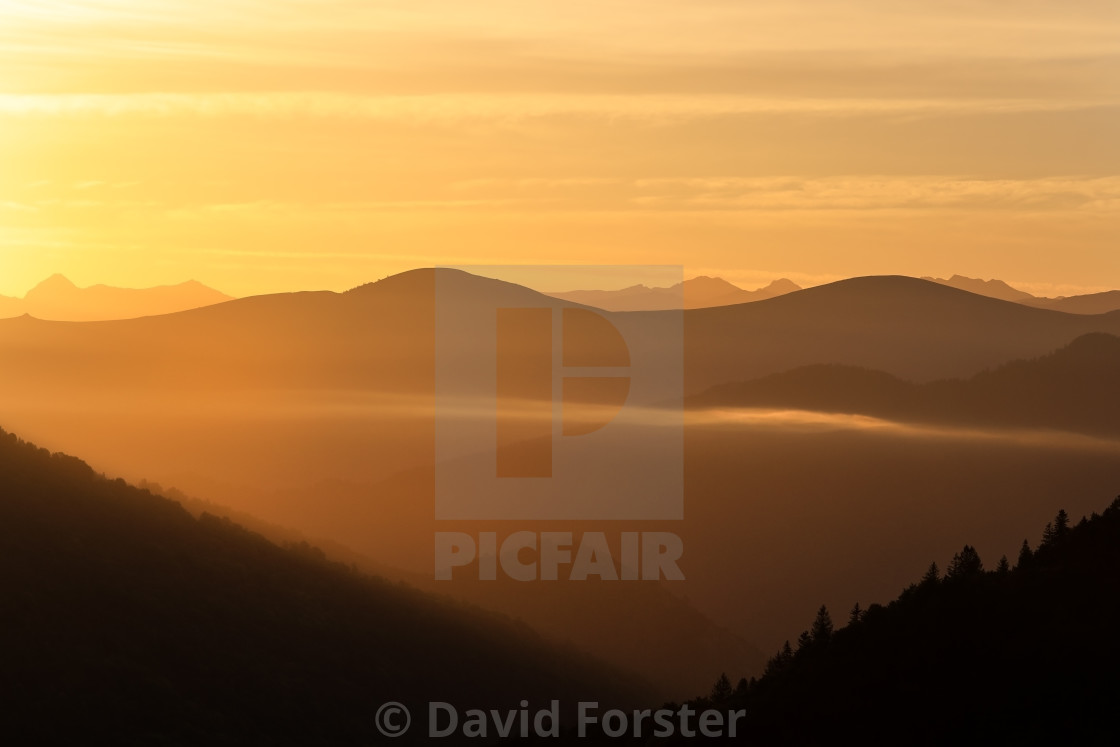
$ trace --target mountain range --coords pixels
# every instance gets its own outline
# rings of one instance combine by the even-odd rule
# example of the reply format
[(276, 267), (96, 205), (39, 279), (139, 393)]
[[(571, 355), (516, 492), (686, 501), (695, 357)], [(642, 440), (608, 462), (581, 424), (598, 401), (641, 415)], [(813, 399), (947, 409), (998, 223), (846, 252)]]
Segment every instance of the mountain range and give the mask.
[[(20, 349), (19, 361), (0, 370), (0, 383), (31, 382), (115, 388), (251, 389), (256, 392), (280, 389), (337, 390), (429, 394), (432, 390), (432, 341), (437, 271), (417, 269), (342, 293), (324, 291), (257, 296), (175, 314), (83, 326), (25, 318), (0, 320), (0, 352)], [(1074, 315), (995, 300), (925, 281), (899, 276), (877, 276), (844, 280), (753, 303), (684, 311), (685, 392), (694, 395), (714, 385), (744, 380), (821, 362), (863, 366), (915, 381), (968, 376), (1010, 360), (1041, 356), (1088, 332), (1120, 333), (1120, 314)], [(452, 270), (439, 270), (441, 304), (466, 309), (477, 303), (510, 307), (561, 307), (572, 304), (516, 285)], [(671, 315), (647, 312), (628, 316), (639, 328), (637, 344), (656, 348), (662, 325), (676, 323)], [(58, 365), (60, 355), (81, 366)]]
[[(125, 321), (76, 324), (23, 318), (0, 321), (0, 407), (7, 426), (55, 449), (81, 453), (101, 470), (135, 480), (148, 478), (241, 512), (343, 545), (383, 565), (430, 577), (433, 530), (487, 531), (484, 524), (437, 524), (433, 518), (435, 294), (453, 311), (499, 306), (565, 308), (574, 304), (511, 284), (454, 271), (416, 270), (340, 293), (312, 292), (253, 297), (173, 314)], [(747, 675), (759, 647), (770, 648), (825, 597), (883, 599), (914, 566), (956, 541), (952, 517), (964, 514), (978, 544), (1008, 552), (1060, 491), (1092, 497), (1114, 488), (1120, 455), (1108, 442), (992, 437), (979, 449), (973, 436), (871, 430), (843, 421), (818, 427), (780, 419), (739, 421), (733, 418), (687, 421), (683, 447), (687, 519), (676, 528), (687, 544), (687, 582), (624, 592), (562, 584), (532, 589), (454, 584), (463, 597), (522, 618), (552, 638), (566, 635), (584, 651), (615, 651), (614, 665), (644, 672), (671, 698), (709, 682), (720, 659), (704, 642), (719, 640)], [(716, 386), (758, 379), (807, 365), (840, 365), (876, 370), (915, 385), (945, 379), (968, 379), (1012, 361), (1043, 357), (1090, 333), (1120, 334), (1120, 314), (1074, 315), (1003, 301), (908, 277), (872, 277), (847, 280), (752, 303), (701, 309), (605, 314), (637, 331), (634, 348), (658, 366), (665, 325), (684, 323), (685, 393), (696, 396)], [(690, 644), (654, 660), (648, 648), (664, 648), (682, 628)], [(983, 502), (991, 495), (1012, 496), (1018, 508), (1010, 519), (1005, 504)], [(455, 341), (447, 341), (451, 371), (460, 361)], [(597, 531), (594, 522), (573, 524), (571, 531)], [(548, 628), (555, 609), (571, 618)]]
[(171, 313), (229, 301), (233, 298), (194, 281), (173, 285), (141, 289), (121, 288), (101, 285), (79, 288), (62, 275), (56, 274), (36, 286), (22, 298), (0, 297), (0, 318), (16, 317), (26, 314), (39, 319), (62, 321), (98, 321), (127, 319)]
[(800, 286), (785, 278), (773, 281), (764, 287), (753, 291), (743, 289), (719, 277), (699, 276), (668, 287), (652, 287), (637, 285), (614, 291), (600, 290), (581, 290), (553, 293), (548, 294), (561, 299), (610, 311), (640, 311), (701, 308), (753, 302), (775, 297), (800, 290)]
[[(194, 281), (174, 285), (137, 289), (96, 285), (80, 289), (62, 275), (54, 275), (36, 286), (22, 298), (0, 296), (0, 320), (27, 314), (38, 319), (57, 321), (105, 321), (167, 314), (222, 303), (234, 298)], [(700, 276), (669, 287), (633, 286), (618, 290), (580, 290), (548, 293), (554, 298), (609, 311), (640, 311), (707, 308), (755, 302), (796, 292), (803, 289), (788, 279), (778, 279), (757, 290), (745, 290), (719, 277)], [(947, 279), (928, 277), (922, 279), (980, 295), (1068, 313), (1083, 314), (1101, 314), (1120, 309), (1120, 290), (1075, 296), (1051, 298), (1037, 297), (1017, 289), (998, 279), (984, 280), (955, 275)]]
[(1001, 280), (995, 279), (985, 280), (955, 275), (948, 279), (924, 277), (922, 279), (993, 298), (1021, 303), (1026, 305), (1077, 314), (1103, 314), (1120, 309), (1120, 291), (1114, 290), (1097, 293), (1055, 298), (1038, 297), (1015, 288)]
[(1031, 294), (1014, 288), (1002, 280), (996, 279), (986, 280), (966, 277), (958, 274), (946, 279), (923, 276), (922, 279), (977, 294), (1006, 301), (1021, 302), (1036, 298)]
[(1098, 315), (1072, 315), (990, 298), (927, 281), (900, 276), (877, 276), (849, 279), (750, 304), (685, 311), (686, 394), (695, 394), (717, 384), (751, 379), (807, 365), (829, 363), (872, 368), (912, 381), (967, 377), (1011, 360), (1042, 356), (1089, 332), (1120, 333), (1120, 312)]
[[(720, 277), (699, 276), (668, 287), (652, 287), (637, 285), (618, 290), (583, 290), (549, 293), (553, 297), (609, 311), (637, 311), (708, 308), (760, 301), (796, 292), (803, 289), (788, 279), (779, 279), (755, 291), (744, 290)], [(947, 279), (925, 276), (920, 279), (987, 297), (1074, 314), (1100, 314), (1120, 310), (1120, 290), (1057, 298), (1038, 297), (1018, 289), (999, 279), (986, 280), (954, 275)]]

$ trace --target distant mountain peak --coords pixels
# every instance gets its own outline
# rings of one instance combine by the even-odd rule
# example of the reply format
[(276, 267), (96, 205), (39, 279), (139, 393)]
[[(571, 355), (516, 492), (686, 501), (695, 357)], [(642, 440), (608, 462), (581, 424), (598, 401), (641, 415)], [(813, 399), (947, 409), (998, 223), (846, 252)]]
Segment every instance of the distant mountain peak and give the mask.
[(703, 275), (701, 276), (697, 276), (686, 282), (690, 282), (700, 284), (709, 284), (722, 286), (724, 287), (729, 286), (735, 288), (739, 287), (720, 277)]
[(1020, 302), (1035, 298), (1030, 294), (1020, 290), (999, 279), (988, 279), (972, 278), (958, 274), (954, 274), (948, 279), (923, 276), (922, 279), (977, 294), (1008, 301)]
[(39, 283), (22, 298), (0, 298), (0, 318), (11, 318), (26, 314), (43, 320), (66, 321), (93, 321), (136, 318), (177, 312), (228, 301), (233, 298), (192, 279), (178, 284), (144, 288), (122, 288), (101, 284), (79, 287), (62, 274), (56, 273)]
[(35, 286), (28, 294), (28, 296), (36, 292), (57, 291), (68, 291), (77, 290), (78, 288), (75, 284), (62, 274), (57, 272)]
[(612, 311), (626, 311), (703, 308), (732, 305), (768, 299), (802, 289), (787, 279), (779, 279), (758, 290), (748, 291), (718, 276), (701, 275), (685, 280), (670, 287), (650, 287), (640, 284), (617, 290), (577, 290), (549, 294), (555, 297)]
[(468, 299), (473, 297), (486, 298), (501, 296), (511, 303), (522, 302), (532, 305), (545, 296), (534, 290), (508, 281), (476, 274), (456, 268), (419, 268), (387, 276), (376, 281), (363, 284), (345, 291), (343, 295), (351, 298), (408, 299), (432, 298), (437, 292), (447, 300), (453, 298)]
[(778, 291), (784, 293), (790, 293), (798, 290), (802, 290), (802, 287), (787, 278), (780, 278), (772, 281), (761, 290), (774, 291)]

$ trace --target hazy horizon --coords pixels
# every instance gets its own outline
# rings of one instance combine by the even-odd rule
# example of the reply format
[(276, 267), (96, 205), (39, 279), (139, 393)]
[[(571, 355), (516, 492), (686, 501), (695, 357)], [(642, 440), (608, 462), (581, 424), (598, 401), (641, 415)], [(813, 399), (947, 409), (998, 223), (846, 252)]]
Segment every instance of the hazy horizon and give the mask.
[[(1026, 283), (1007, 280), (1004, 276), (974, 277), (955, 272), (942, 277), (936, 277), (929, 274), (875, 273), (865, 275), (805, 276), (815, 278), (813, 282), (797, 283), (803, 289), (861, 277), (899, 276), (944, 281), (958, 275), (967, 280), (990, 281), (1002, 281), (1013, 288), (1037, 297), (1045, 297), (1038, 288), (1050, 293), (1060, 289), (1062, 297), (1103, 292), (1118, 289), (1109, 285), (1077, 286), (1049, 283)], [(535, 277), (548, 283), (521, 283), (527, 287), (546, 294), (587, 290), (614, 292), (624, 290), (639, 284), (652, 289), (664, 289), (655, 282), (616, 285), (592, 283), (579, 288), (564, 280), (542, 276), (541, 270), (554, 269), (560, 277), (580, 277), (579, 270), (587, 270), (589, 277), (594, 278), (594, 265), (567, 265), (562, 263), (555, 265), (529, 266)], [(494, 266), (448, 265), (417, 266), (387, 275), (349, 281), (335, 287), (301, 287), (269, 289), (249, 295), (265, 295), (309, 291), (327, 291), (340, 293), (411, 270), (441, 268), (445, 267), (460, 268), (485, 276), (517, 282), (518, 267), (510, 266), (508, 274), (485, 272)], [(52, 272), (22, 290), (15, 290), (8, 293), (0, 292), (0, 296), (21, 300), (29, 293), (45, 283), (56, 278), (63, 278), (80, 290), (103, 287), (125, 290), (148, 290), (172, 288), (190, 284), (199, 284), (219, 292), (225, 291), (191, 277), (150, 285), (115, 286), (106, 282), (76, 283), (66, 272)], [(761, 290), (780, 280), (796, 281), (789, 275), (775, 273), (772, 278), (745, 285), (734, 282), (726, 275), (684, 275), (686, 281), (707, 278), (722, 279), (743, 290), (752, 291)]]

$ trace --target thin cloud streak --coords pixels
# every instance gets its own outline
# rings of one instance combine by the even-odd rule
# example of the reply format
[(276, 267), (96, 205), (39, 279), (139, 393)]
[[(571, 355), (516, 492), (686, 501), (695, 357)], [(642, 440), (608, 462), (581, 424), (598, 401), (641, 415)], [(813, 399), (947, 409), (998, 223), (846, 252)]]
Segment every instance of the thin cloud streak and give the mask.
[[(926, 175), (855, 175), (811, 178), (793, 176), (753, 177), (606, 179), (573, 177), (569, 178), (478, 179), (446, 186), (456, 196), (442, 199), (357, 200), (344, 202), (325, 200), (259, 200), (243, 202), (198, 203), (149, 200), (81, 199), (4, 200), (0, 208), (23, 212), (55, 208), (152, 209), (174, 219), (205, 219), (222, 215), (260, 216), (273, 220), (282, 216), (302, 216), (430, 211), (434, 212), (527, 209), (555, 212), (670, 212), (907, 211), (916, 210), (1066, 212), (1110, 214), (1120, 207), (1120, 177), (1071, 177), (1028, 179), (1004, 179)], [(74, 186), (80, 191), (109, 184), (93, 181)], [(604, 187), (608, 190), (585, 193), (593, 187)]]
[(1063, 431), (1028, 428), (973, 428), (897, 422), (864, 415), (819, 412), (815, 411), (738, 408), (693, 410), (686, 413), (685, 424), (690, 427), (724, 427), (793, 430), (808, 432), (839, 430), (867, 431), (889, 433), (894, 437), (931, 438), (946, 440), (973, 440), (1061, 448), (1078, 451), (1089, 450), (1120, 453), (1120, 440)]
[(22, 116), (267, 117), (346, 118), (432, 122), (454, 122), (468, 120), (513, 120), (568, 115), (669, 121), (728, 115), (794, 114), (828, 116), (898, 115), (917, 116), (1065, 111), (1108, 108), (1120, 101), (1032, 99), (936, 99), (758, 98), (724, 95), (477, 95), (467, 94), (386, 96), (309, 92), (257, 93), (18, 94), (0, 94), (0, 115)]

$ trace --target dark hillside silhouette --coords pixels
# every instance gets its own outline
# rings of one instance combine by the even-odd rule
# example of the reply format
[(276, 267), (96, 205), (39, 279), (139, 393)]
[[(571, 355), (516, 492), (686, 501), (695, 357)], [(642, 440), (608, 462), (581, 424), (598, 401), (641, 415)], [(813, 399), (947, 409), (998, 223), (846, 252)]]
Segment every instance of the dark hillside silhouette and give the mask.
[(391, 699), (415, 706), (434, 698), (467, 707), (515, 707), (522, 697), (540, 701), (594, 697), (633, 702), (641, 691), (619, 675), (568, 649), (546, 645), (530, 630), (505, 618), (377, 579), (326, 560), (310, 546), (285, 550), (226, 520), (207, 515), (197, 520), (178, 504), (97, 474), (78, 459), (42, 450), (0, 430), (0, 586), (4, 591), (0, 630), (0, 690), (5, 694), (0, 729), (8, 743), (221, 744), (368, 744), (378, 740), (372, 719), (378, 704)]
[(1011, 362), (965, 380), (946, 380), (917, 385), (879, 371), (835, 365), (809, 366), (748, 382), (718, 386), (688, 401), (692, 407), (747, 407), (796, 409), (868, 415), (892, 420), (974, 426), (1041, 427), (1120, 437), (1120, 399), (1117, 395), (1117, 384), (1120, 380), (1120, 337), (1098, 333), (1082, 336), (1060, 350), (1037, 359)]
[(1115, 716), (1120, 687), (1115, 673), (1120, 665), (1120, 642), (1115, 633), (1120, 608), (1120, 501), (1119, 497), (1105, 512), (1074, 524), (1061, 510), (1035, 549), (1026, 541), (1013, 569), (1007, 559), (982, 559), (968, 544), (952, 558), (942, 577), (935, 562), (920, 581), (909, 586), (891, 604), (852, 609), (845, 626), (831, 631), (821, 621), (829, 612), (822, 607), (814, 624), (795, 644), (784, 646), (771, 660), (764, 675), (730, 692), (718, 688), (711, 697), (695, 701), (696, 707), (746, 708), (747, 718), (742, 740), (747, 744), (780, 745), (1113, 744), (1117, 734)]
[[(379, 562), (347, 545), (259, 519), (255, 516), (141, 481), (140, 486), (176, 501), (196, 516), (206, 513), (225, 516), (283, 546), (310, 544), (322, 549), (328, 557), (390, 580), (402, 581), (418, 589), (448, 596), (525, 621), (546, 639), (569, 643), (605, 662), (645, 677), (665, 697), (684, 697), (705, 682), (712, 665), (734, 665), (746, 671), (760, 670), (766, 656), (760, 650), (700, 613), (690, 601), (661, 584), (572, 583), (561, 586), (530, 584), (504, 579), (484, 582), (462, 578), (450, 584), (433, 580), (430, 573), (411, 572)], [(391, 482), (378, 488), (338, 484), (317, 486), (305, 494), (271, 494), (269, 501), (315, 503), (316, 498), (326, 493), (348, 496), (351, 503), (342, 519), (355, 520), (369, 504), (370, 493), (396, 494), (399, 484)], [(384, 534), (408, 537), (392, 522), (387, 526), (368, 526), (363, 531), (369, 542)], [(369, 525), (386, 523), (386, 510), (369, 515)], [(432, 481), (431, 475), (410, 475), (413, 479)], [(635, 626), (635, 618), (647, 615), (643, 624)], [(422, 494), (423, 489), (416, 485), (410, 495)]]
[(879, 276), (848, 279), (749, 304), (688, 311), (685, 315), (686, 363), (686, 394), (697, 394), (717, 384), (753, 379), (806, 365), (839, 364), (880, 370), (905, 379), (920, 382), (966, 377), (1012, 360), (1042, 356), (1089, 332), (1103, 332), (1120, 335), (1120, 315), (1078, 315), (1061, 313), (989, 298), (924, 280), (898, 276)]

